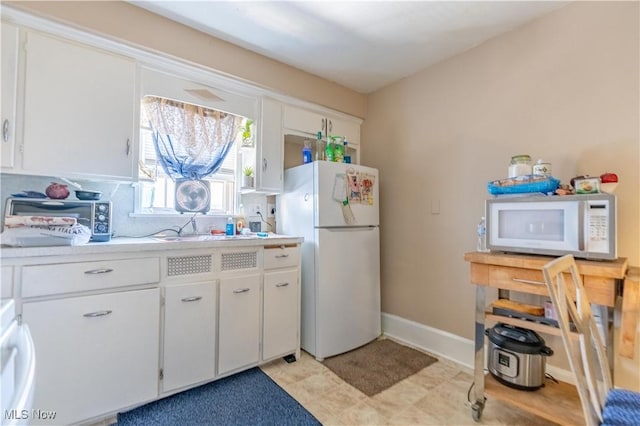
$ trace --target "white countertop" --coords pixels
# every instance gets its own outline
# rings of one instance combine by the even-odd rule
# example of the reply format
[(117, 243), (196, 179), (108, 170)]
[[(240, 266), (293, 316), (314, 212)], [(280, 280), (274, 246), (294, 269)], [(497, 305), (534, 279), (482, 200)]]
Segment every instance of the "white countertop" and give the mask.
[(204, 236), (199, 237), (186, 236), (179, 240), (163, 240), (151, 237), (135, 238), (122, 237), (114, 238), (108, 242), (91, 242), (83, 245), (71, 246), (25, 247), (17, 247), (1, 246), (0, 251), (0, 256), (4, 259), (32, 257), (77, 255), (156, 251), (184, 249), (218, 248), (227, 247), (242, 247), (293, 244), (302, 243), (304, 238), (269, 233), (267, 237), (256, 237), (252, 238), (240, 237), (233, 237), (229, 238)]

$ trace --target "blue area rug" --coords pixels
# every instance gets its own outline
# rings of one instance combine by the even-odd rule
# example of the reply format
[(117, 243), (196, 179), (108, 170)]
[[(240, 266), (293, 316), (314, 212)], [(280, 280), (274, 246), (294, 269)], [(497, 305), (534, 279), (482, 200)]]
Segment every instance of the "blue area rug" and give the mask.
[(153, 402), (118, 415), (117, 426), (180, 425), (322, 425), (319, 421), (264, 373), (256, 367), (251, 369)]

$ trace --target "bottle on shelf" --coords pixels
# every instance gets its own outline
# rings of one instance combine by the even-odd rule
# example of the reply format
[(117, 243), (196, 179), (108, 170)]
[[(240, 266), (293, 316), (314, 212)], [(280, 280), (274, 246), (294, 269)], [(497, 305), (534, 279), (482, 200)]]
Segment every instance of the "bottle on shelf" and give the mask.
[(476, 250), (479, 252), (489, 252), (489, 249), (487, 248), (486, 229), (486, 222), (485, 217), (481, 217), (481, 219), (477, 227), (477, 246)]
[(325, 152), (326, 161), (334, 161), (334, 146), (333, 139), (331, 136), (327, 136), (327, 142)]
[(225, 230), (225, 235), (230, 236), (235, 235), (235, 224), (232, 216), (229, 216), (227, 220), (227, 222)]
[(316, 150), (316, 161), (322, 161), (326, 160), (326, 148), (324, 140), (322, 138), (322, 133), (320, 130), (318, 133), (317, 131)]
[(312, 162), (312, 150), (310, 145), (310, 141), (307, 139), (305, 139), (304, 144), (304, 146), (302, 150), (303, 162), (305, 164)]
[(346, 135), (343, 139), (343, 162), (346, 163), (351, 163), (351, 156), (347, 154), (347, 140)]
[(333, 137), (334, 145), (334, 161), (337, 162), (343, 162), (344, 156), (344, 147), (340, 136), (335, 136)]

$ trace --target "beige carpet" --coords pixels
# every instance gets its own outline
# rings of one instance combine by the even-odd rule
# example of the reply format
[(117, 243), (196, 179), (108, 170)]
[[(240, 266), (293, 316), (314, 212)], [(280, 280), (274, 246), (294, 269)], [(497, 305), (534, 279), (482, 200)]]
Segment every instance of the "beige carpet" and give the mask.
[(368, 396), (372, 396), (390, 387), (400, 381), (437, 361), (437, 359), (414, 349), (399, 344), (387, 339), (380, 339), (347, 353), (324, 359), (324, 365), (345, 381), (361, 391)]

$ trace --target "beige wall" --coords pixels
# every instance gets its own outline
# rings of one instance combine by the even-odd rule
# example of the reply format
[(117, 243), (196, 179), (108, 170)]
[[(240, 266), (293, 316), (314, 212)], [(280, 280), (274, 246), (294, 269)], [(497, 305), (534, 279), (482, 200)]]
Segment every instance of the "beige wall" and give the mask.
[[(467, 338), (473, 338), (474, 288), (469, 283), (468, 265), (463, 261), (463, 253), (475, 250), (475, 226), (482, 215), (488, 181), (506, 177), (511, 155), (526, 153), (551, 162), (554, 176), (567, 183), (572, 176), (585, 174), (596, 175), (609, 171), (617, 173), (621, 182), (618, 188), (619, 255), (630, 259), (631, 264), (640, 265), (639, 42), (639, 3), (577, 2), (370, 95), (363, 130), (362, 163), (380, 168), (381, 184), (381, 258), (383, 311)], [(437, 205), (440, 214), (431, 214)]]
[(320, 78), (192, 29), (122, 1), (50, 1), (42, 2), (8, 1), (3, 4), (83, 29), (150, 50), (155, 51), (208, 67), (219, 72), (249, 81), (280, 93), (318, 104), (362, 118), (365, 114), (366, 96), (339, 85)]

